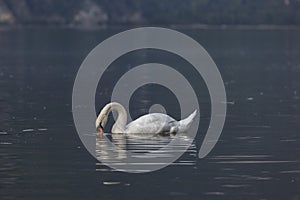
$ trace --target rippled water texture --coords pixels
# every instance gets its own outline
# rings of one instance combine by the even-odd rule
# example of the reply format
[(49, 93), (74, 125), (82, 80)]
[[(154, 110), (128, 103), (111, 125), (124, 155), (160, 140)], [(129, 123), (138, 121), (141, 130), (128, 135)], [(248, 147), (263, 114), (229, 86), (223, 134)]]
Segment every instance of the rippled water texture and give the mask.
[[(194, 89), (198, 91), (198, 95), (201, 112), (200, 127), (196, 138), (181, 158), (169, 166), (155, 172), (140, 174), (130, 174), (117, 171), (104, 165), (90, 155), (82, 144), (74, 127), (71, 110), (71, 99), (73, 83), (79, 66), (90, 50), (103, 40), (120, 30), (106, 30), (88, 31), (74, 30), (32, 29), (20, 30), (0, 30), (0, 188), (1, 200), (16, 199), (165, 199), (228, 199), (295, 200), (300, 199), (300, 140), (299, 136), (300, 122), (300, 32), (296, 30), (181, 30), (203, 45), (215, 61), (222, 75), (226, 89), (228, 110), (225, 126), (219, 142), (208, 156), (201, 160), (197, 156), (209, 123), (210, 115), (210, 101), (204, 81), (196, 80), (197, 84)], [(187, 68), (186, 74), (192, 81), (196, 78), (185, 61), (165, 52), (149, 50), (129, 53), (113, 63), (102, 79), (102, 86), (97, 89), (95, 110), (98, 112), (108, 101), (114, 82), (124, 70), (141, 63), (154, 62), (164, 63), (177, 68)], [(126, 157), (123, 150), (128, 149), (135, 153), (134, 156), (145, 156), (143, 152), (158, 149), (173, 138), (156, 138), (151, 140), (133, 139), (109, 135), (112, 122), (111, 116), (105, 131), (109, 137), (119, 148), (113, 160), (111, 156), (105, 156), (109, 148), (103, 140), (96, 139), (96, 154), (107, 162), (122, 163)], [(154, 104), (163, 104), (168, 113), (178, 120), (180, 113), (177, 104), (167, 90), (149, 87), (141, 87), (132, 97), (133, 106), (130, 111), (131, 116), (135, 118), (148, 112), (147, 108)], [(170, 156), (173, 152), (157, 151), (157, 156), (161, 158)], [(182, 140), (190, 140), (185, 136), (180, 136)]]

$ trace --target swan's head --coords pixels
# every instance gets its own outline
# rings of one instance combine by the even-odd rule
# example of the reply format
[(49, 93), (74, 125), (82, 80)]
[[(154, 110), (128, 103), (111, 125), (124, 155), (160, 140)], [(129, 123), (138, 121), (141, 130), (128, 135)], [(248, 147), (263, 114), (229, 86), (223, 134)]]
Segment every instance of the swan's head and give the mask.
[(101, 112), (98, 117), (95, 124), (97, 130), (100, 134), (101, 136), (103, 132), (103, 130), (107, 122), (108, 115), (105, 113)]

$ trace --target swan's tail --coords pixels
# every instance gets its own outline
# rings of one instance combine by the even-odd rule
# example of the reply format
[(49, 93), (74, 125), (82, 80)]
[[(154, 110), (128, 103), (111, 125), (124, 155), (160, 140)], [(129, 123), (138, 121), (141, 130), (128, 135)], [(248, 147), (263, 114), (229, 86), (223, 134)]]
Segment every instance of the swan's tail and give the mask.
[(191, 125), (197, 113), (197, 110), (196, 110), (186, 118), (180, 121), (179, 122), (178, 132), (187, 132), (187, 131)]

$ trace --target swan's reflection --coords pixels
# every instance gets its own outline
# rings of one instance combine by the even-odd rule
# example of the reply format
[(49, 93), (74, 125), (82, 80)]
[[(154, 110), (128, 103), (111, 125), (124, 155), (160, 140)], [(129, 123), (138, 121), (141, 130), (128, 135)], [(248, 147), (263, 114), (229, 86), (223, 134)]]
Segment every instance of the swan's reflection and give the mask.
[[(106, 139), (105, 137), (101, 138), (97, 137), (96, 142), (96, 152), (97, 158), (100, 158), (108, 161), (113, 158), (120, 160), (125, 159), (126, 157), (126, 139), (124, 134), (113, 134), (111, 135), (104, 135), (108, 137)], [(112, 146), (109, 139), (111, 139), (111, 142), (116, 146)]]
[[(178, 152), (186, 153), (174, 164), (179, 165), (194, 165), (196, 158), (196, 147), (194, 143), (192, 143), (192, 139), (185, 135), (175, 136), (160, 136), (138, 137), (131, 136), (129, 137), (124, 134), (106, 134), (101, 138), (97, 137), (96, 142), (96, 155), (99, 161), (105, 164), (109, 164), (111, 166), (121, 166), (130, 165), (134, 166), (149, 165), (162, 165), (166, 164), (166, 159), (174, 157)], [(173, 145), (169, 147), (170, 142), (176, 138), (180, 141), (176, 143), (176, 146)], [(130, 160), (135, 159), (139, 161), (131, 163)], [(191, 144), (186, 150), (187, 144)]]

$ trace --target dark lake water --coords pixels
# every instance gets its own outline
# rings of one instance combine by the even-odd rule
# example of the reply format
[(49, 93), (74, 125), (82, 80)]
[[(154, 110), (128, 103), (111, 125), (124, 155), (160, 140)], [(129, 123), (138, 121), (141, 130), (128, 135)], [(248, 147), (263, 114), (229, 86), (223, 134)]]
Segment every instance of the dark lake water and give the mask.
[[(217, 65), (223, 78), (227, 95), (227, 113), (226, 122), (220, 139), (213, 150), (204, 159), (199, 159), (197, 155), (209, 123), (210, 109), (210, 101), (205, 84), (200, 82), (195, 89), (199, 92), (201, 111), (200, 127), (196, 138), (190, 147), (181, 158), (169, 166), (157, 171), (143, 174), (131, 174), (112, 170), (101, 163), (88, 153), (79, 138), (74, 125), (72, 114), (72, 90), (77, 71), (85, 57), (97, 44), (121, 30), (116, 29), (91, 31), (62, 29), (16, 29), (0, 31), (0, 199), (118, 199), (225, 199), (296, 200), (300, 199), (300, 47), (300, 30), (180, 30), (198, 41), (209, 53)], [(105, 86), (97, 89), (95, 109), (98, 111), (108, 102), (113, 83), (109, 81), (119, 76), (118, 66), (125, 65), (129, 68), (134, 65), (154, 61), (171, 65), (180, 68), (187, 64), (166, 53), (149, 50), (140, 52), (133, 52), (115, 62), (102, 81)], [(160, 103), (167, 106), (167, 112), (177, 119), (180, 113), (171, 98), (162, 98), (161, 102), (154, 101), (153, 98), (168, 95), (166, 91), (155, 88), (145, 87), (135, 93), (131, 115), (135, 118), (145, 113), (151, 104)], [(106, 133), (113, 123), (110, 119)]]

